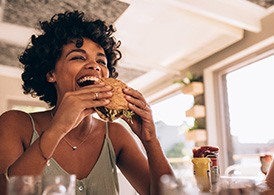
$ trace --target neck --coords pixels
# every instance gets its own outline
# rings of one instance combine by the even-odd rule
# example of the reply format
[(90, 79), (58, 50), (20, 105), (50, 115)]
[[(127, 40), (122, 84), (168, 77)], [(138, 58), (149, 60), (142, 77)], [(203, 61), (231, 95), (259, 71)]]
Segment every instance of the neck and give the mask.
[(88, 116), (81, 121), (78, 126), (70, 131), (67, 135), (68, 137), (73, 139), (74, 138), (75, 140), (75, 137), (81, 139), (86, 136), (91, 132), (89, 131), (93, 131), (93, 127), (94, 121), (93, 117), (91, 115), (89, 116)]

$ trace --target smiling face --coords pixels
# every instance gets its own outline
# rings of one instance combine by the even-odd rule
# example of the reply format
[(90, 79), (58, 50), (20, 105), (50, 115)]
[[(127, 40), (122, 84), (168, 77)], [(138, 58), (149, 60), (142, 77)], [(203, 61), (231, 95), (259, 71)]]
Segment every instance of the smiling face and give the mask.
[(91, 40), (84, 38), (83, 41), (83, 45), (80, 47), (78, 47), (77, 40), (72, 41), (63, 47), (61, 56), (57, 62), (55, 68), (47, 77), (49, 82), (55, 82), (57, 92), (58, 100), (68, 91), (72, 91), (77, 90), (82, 87), (87, 83), (93, 80), (97, 80), (98, 78), (107, 77), (109, 76), (107, 65), (107, 59), (104, 52), (103, 48)]

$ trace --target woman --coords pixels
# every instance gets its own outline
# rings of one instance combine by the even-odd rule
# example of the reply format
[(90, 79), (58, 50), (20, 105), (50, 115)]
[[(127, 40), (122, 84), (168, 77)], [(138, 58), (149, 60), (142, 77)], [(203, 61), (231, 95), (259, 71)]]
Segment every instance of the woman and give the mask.
[(96, 194), (117, 194), (119, 189), (115, 164), (119, 168), (139, 194), (159, 194), (159, 179), (164, 174), (173, 174), (172, 170), (162, 151), (156, 135), (154, 123), (150, 109), (141, 93), (131, 88), (126, 88), (124, 92), (130, 108), (135, 114), (131, 122), (127, 121), (132, 130), (140, 139), (147, 153), (147, 158), (143, 155), (131, 134), (121, 125), (115, 122), (107, 123), (92, 116), (95, 112), (94, 108), (107, 105), (112, 94), (111, 88), (103, 83), (84, 86), (82, 84), (84, 80), (92, 80), (103, 77), (117, 77), (115, 66), (122, 55), (118, 49), (120, 42), (116, 41), (112, 35), (114, 31), (113, 26), (107, 26), (100, 20), (93, 21), (85, 20), (82, 12), (74, 11), (56, 15), (48, 22), (46, 21), (41, 23), (42, 34), (38, 36), (33, 35), (29, 46), (20, 57), (20, 61), (24, 66), (24, 71), (22, 75), (24, 92), (38, 97), (49, 104), (53, 109), (30, 114), (20, 111), (7, 111), (0, 118), (0, 170), (3, 185), (3, 173), (8, 176), (19, 175), (76, 174), (77, 180), (77, 193)]

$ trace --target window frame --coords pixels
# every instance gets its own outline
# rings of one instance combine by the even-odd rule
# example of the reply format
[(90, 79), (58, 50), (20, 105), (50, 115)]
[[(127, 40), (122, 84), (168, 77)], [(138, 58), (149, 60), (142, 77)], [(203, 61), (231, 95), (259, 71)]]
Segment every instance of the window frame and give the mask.
[(233, 158), (232, 140), (231, 140), (229, 123), (228, 106), (226, 84), (226, 80), (224, 75), (232, 71), (248, 65), (262, 59), (274, 54), (274, 39), (266, 43), (259, 43), (255, 45), (251, 48), (248, 48), (225, 59), (209, 67), (204, 69), (204, 78), (205, 92), (206, 118), (207, 127), (208, 135), (208, 145), (216, 145), (220, 147), (220, 158), (219, 156), (221, 174), (224, 174), (226, 167), (234, 163)]

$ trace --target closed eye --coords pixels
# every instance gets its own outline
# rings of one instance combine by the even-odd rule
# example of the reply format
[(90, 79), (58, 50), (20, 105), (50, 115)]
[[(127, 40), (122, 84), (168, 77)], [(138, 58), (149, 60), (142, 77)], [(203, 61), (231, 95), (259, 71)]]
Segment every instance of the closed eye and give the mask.
[(106, 62), (103, 60), (97, 60), (97, 63), (101, 64), (105, 66), (106, 66)]
[(75, 60), (84, 60), (82, 61), (86, 60), (86, 58), (82, 56), (75, 56), (71, 58), (70, 61)]

